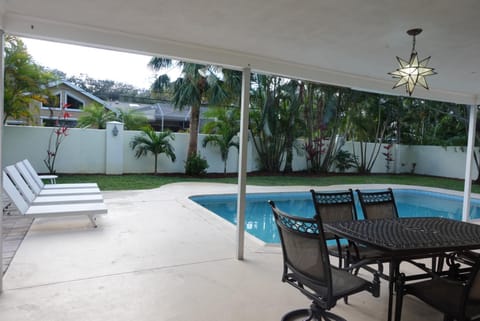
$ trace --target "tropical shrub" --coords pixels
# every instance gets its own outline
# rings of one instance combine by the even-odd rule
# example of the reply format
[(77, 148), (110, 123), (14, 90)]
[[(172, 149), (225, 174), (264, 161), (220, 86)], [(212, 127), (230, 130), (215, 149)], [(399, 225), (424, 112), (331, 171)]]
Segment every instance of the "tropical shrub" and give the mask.
[(131, 150), (135, 150), (135, 156), (137, 159), (150, 153), (154, 155), (154, 173), (157, 174), (158, 162), (158, 155), (163, 154), (170, 158), (173, 162), (176, 160), (176, 156), (174, 152), (174, 149), (169, 140), (174, 140), (174, 136), (170, 131), (160, 132), (157, 134), (151, 126), (143, 127), (141, 134), (134, 137), (130, 143)]
[(206, 174), (206, 170), (209, 166), (207, 160), (201, 157), (201, 155), (195, 153), (188, 156), (186, 161), (185, 164), (185, 173), (188, 175), (194, 176), (198, 176)]

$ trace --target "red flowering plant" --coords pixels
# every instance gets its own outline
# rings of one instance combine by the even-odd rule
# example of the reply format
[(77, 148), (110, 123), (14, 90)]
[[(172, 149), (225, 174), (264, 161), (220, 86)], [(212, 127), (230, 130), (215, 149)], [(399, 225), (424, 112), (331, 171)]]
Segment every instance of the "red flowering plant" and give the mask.
[(71, 116), (67, 109), (71, 104), (64, 104), (61, 108), (58, 114), (57, 118), (55, 122), (55, 126), (52, 131), (50, 135), (49, 140), (47, 151), (47, 156), (44, 162), (48, 169), (50, 174), (55, 174), (55, 163), (59, 148), (61, 144), (68, 134), (67, 119)]
[(309, 168), (310, 170), (315, 172), (319, 170), (321, 161), (321, 156), (325, 151), (323, 140), (322, 138), (315, 138), (311, 143), (307, 142), (305, 142), (303, 147), (306, 153), (307, 164), (310, 164)]
[(383, 147), (386, 151), (382, 153), (385, 157), (387, 173), (390, 172), (391, 166), (391, 164), (393, 161), (391, 148), (394, 146), (392, 144), (388, 144)]

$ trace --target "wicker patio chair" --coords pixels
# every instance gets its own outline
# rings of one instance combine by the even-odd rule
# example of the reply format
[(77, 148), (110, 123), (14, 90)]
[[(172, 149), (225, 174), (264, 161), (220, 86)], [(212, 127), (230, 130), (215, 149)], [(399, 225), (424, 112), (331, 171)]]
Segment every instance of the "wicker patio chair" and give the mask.
[(365, 219), (398, 218), (398, 212), (395, 200), (392, 189), (388, 188), (387, 190), (383, 191), (367, 192), (363, 192), (357, 189), (356, 191), (358, 195), (361, 206)]
[[(329, 223), (333, 222), (357, 220), (357, 215), (353, 192), (351, 188), (346, 191), (332, 192), (318, 192), (312, 189), (310, 190), (312, 197), (316, 214), (320, 216), (323, 223)], [(359, 246), (351, 242), (347, 245), (341, 246), (340, 240), (332, 233), (325, 232), (325, 236), (326, 240), (336, 240), (336, 245), (328, 246), (328, 250), (331, 255), (339, 258), (339, 267), (341, 267), (342, 258), (345, 262), (344, 267), (348, 267), (352, 263), (367, 259), (382, 259), (383, 254), (381, 251), (365, 246)], [(378, 271), (383, 274), (383, 267), (379, 261)]]
[(276, 208), (274, 202), (269, 201), (272, 209), (281, 240), (283, 257), (283, 269), (282, 280), (296, 288), (312, 301), (310, 308), (291, 311), (283, 316), (282, 321), (297, 320), (301, 317), (307, 317), (307, 320), (336, 320), (340, 321), (344, 319), (328, 311), (336, 305), (338, 299), (363, 291), (369, 291), (375, 296), (379, 296), (379, 285), (378, 276), (374, 275), (373, 281), (369, 282), (346, 271), (330, 265), (329, 256), (326, 246), (326, 241), (320, 216), (316, 215), (315, 218), (305, 218), (292, 216), (285, 213)]

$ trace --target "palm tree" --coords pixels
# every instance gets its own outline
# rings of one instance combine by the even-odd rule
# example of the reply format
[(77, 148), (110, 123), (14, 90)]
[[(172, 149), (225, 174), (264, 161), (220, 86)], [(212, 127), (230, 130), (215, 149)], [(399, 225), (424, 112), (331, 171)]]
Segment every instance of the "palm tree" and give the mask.
[(239, 142), (232, 140), (236, 136), (240, 129), (239, 122), (240, 116), (238, 108), (232, 108), (228, 109), (226, 108), (219, 107), (208, 110), (204, 115), (216, 119), (205, 124), (203, 131), (210, 134), (203, 139), (203, 148), (210, 144), (219, 148), (222, 160), (224, 163), (224, 174), (226, 174), (226, 169), (229, 151), (230, 147), (234, 147), (239, 148)]
[[(182, 69), (182, 76), (178, 78), (174, 83), (173, 90), (173, 98), (174, 106), (181, 110), (189, 105), (191, 107), (188, 150), (187, 153), (188, 157), (196, 154), (198, 142), (198, 134), (200, 115), (200, 108), (203, 103), (216, 104), (228, 103), (235, 100), (234, 96), (240, 97), (240, 91), (236, 89), (240, 83), (239, 72), (231, 71), (222, 71), (216, 66), (207, 66), (198, 64), (173, 61), (167, 58), (154, 57), (150, 60), (149, 65), (153, 70), (157, 71), (174, 66)], [(166, 75), (160, 75), (152, 86), (152, 90), (162, 91), (168, 89)], [(220, 80), (220, 73), (225, 79)]]
[(105, 129), (107, 121), (112, 121), (116, 119), (115, 113), (109, 110), (105, 109), (105, 107), (97, 103), (86, 106), (83, 110), (84, 114), (80, 116), (78, 120), (77, 127), (88, 127), (100, 129)]
[(154, 156), (154, 173), (157, 174), (157, 165), (158, 155), (164, 154), (168, 157), (174, 162), (176, 159), (173, 146), (170, 144), (169, 139), (174, 140), (174, 136), (170, 131), (160, 132), (157, 134), (151, 126), (147, 126), (142, 129), (142, 133), (134, 137), (130, 143), (130, 147), (135, 151), (135, 156), (137, 159), (143, 156), (146, 156), (150, 151)]

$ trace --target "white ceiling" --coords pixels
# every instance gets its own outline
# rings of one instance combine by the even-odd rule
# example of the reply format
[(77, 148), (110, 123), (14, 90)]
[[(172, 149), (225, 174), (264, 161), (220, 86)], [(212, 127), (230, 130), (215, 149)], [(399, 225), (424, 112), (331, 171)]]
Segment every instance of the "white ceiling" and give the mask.
[(413, 39), (406, 34), (406, 30), (418, 27), (424, 30), (417, 38), (417, 50), (420, 58), (432, 56), (429, 66), (435, 68), (438, 74), (427, 78), (431, 91), (417, 87), (413, 96), (469, 104), (479, 104), (480, 84), (480, 1), (476, 0), (225, 0), (43, 0), (0, 0), (1, 25), (7, 33), (38, 38), (155, 55), (161, 55), (194, 61), (207, 62), (235, 68), (251, 67), (254, 71), (266, 72), (383, 93), (404, 94), (403, 87), (395, 90), (391, 89), (395, 81), (387, 73), (397, 67), (395, 55), (408, 60)]

